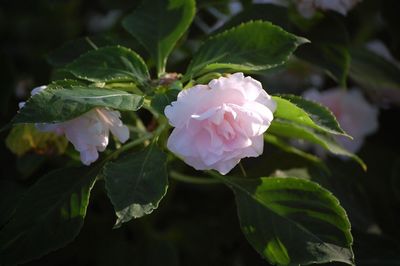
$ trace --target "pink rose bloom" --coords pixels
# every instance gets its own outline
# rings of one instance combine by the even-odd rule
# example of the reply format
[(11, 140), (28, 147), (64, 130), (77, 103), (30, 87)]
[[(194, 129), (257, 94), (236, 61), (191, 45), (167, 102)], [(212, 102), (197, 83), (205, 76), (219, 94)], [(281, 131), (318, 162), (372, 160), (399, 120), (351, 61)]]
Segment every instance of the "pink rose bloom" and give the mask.
[(263, 89), (261, 83), (250, 77), (244, 77), (243, 73), (236, 73), (227, 77), (223, 77), (210, 81), (208, 85), (198, 85), (180, 92), (177, 99), (165, 108), (165, 114), (171, 125), (175, 127), (168, 140), (167, 148), (180, 157), (188, 164), (198, 170), (214, 169), (223, 174), (228, 173), (244, 157), (257, 157), (263, 153), (263, 134), (269, 127), (273, 118), (273, 113), (276, 108), (276, 104), (272, 99)]
[(335, 136), (336, 140), (344, 147), (351, 152), (355, 153), (361, 148), (365, 137), (375, 132), (378, 128), (378, 109), (367, 102), (359, 90), (354, 89), (347, 91), (339, 88), (335, 88), (326, 91), (320, 92), (315, 89), (311, 89), (303, 93), (304, 98), (318, 102), (326, 106), (333, 112), (342, 128), (355, 139), (352, 140), (343, 136)]
[[(73, 145), (76, 150), (80, 152), (80, 158), (83, 164), (89, 165), (98, 159), (98, 152), (104, 151), (108, 144), (109, 140), (109, 132), (110, 132), (123, 143), (129, 139), (129, 129), (124, 125), (120, 119), (120, 113), (117, 111), (113, 111), (106, 108), (94, 108), (88, 112), (74, 119), (60, 123), (48, 124), (46, 123), (36, 124), (37, 129), (43, 132), (53, 132), (59, 135), (64, 135)], [(33, 89), (31, 93), (32, 96), (39, 93), (44, 90), (47, 86), (43, 86)], [(19, 105), (21, 109), (26, 104), (22, 102)]]

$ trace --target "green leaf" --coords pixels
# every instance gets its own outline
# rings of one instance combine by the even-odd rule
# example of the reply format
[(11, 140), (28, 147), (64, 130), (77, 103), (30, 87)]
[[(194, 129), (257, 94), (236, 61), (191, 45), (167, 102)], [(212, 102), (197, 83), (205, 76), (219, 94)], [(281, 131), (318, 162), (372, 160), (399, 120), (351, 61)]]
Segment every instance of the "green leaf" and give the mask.
[(307, 126), (319, 130), (333, 134), (339, 135), (343, 135), (352, 138), (345, 133), (338, 123), (335, 117), (331, 111), (324, 106), (312, 101), (307, 100), (301, 97), (293, 95), (279, 95), (277, 96), (273, 96), (273, 98), (277, 104), (277, 108), (274, 114), (275, 117), (292, 121), (299, 124)]
[(151, 1), (143, 1), (142, 5), (135, 10), (123, 20), (123, 27), (136, 38), (148, 51), (155, 62), (157, 67), (157, 71), (159, 75), (165, 72), (167, 58), (177, 42), (189, 27), (195, 15), (195, 0), (155, 0)]
[(6, 144), (9, 149), (16, 155), (21, 156), (25, 154), (30, 151), (33, 151), (39, 154), (62, 154), (66, 150), (68, 143), (67, 139), (58, 135), (54, 133), (48, 132), (39, 132), (33, 124), (20, 124), (14, 126), (10, 132), (6, 139)]
[(364, 162), (356, 155), (348, 151), (342, 147), (330, 136), (321, 132), (314, 131), (310, 128), (288, 121), (285, 121), (280, 119), (274, 119), (269, 129), (269, 133), (283, 137), (295, 139), (302, 139), (318, 145), (322, 147), (327, 150), (333, 154), (347, 157), (351, 158), (360, 164), (363, 169), (366, 170), (366, 166)]
[(186, 79), (190, 79), (192, 76), (196, 77), (205, 73), (219, 70), (227, 72), (235, 72), (239, 71), (246, 72), (252, 72), (270, 69), (276, 67), (285, 63), (296, 48), (300, 45), (307, 42), (307, 40), (289, 33), (278, 27), (268, 22), (258, 21), (244, 23), (239, 26), (209, 38), (200, 48), (194, 56), (188, 68), (186, 75)]
[(0, 214), (1, 212), (0, 219), (0, 228), (8, 222), (14, 213), (17, 205), (26, 190), (26, 188), (17, 183), (17, 182), (14, 178), (10, 179), (4, 176), (0, 180)]
[(353, 80), (361, 85), (366, 88), (377, 90), (388, 89), (400, 89), (400, 68), (391, 62), (388, 61), (384, 58), (364, 48), (357, 47), (351, 50), (351, 54), (352, 60), (350, 70), (350, 76)]
[(18, 112), (13, 121), (15, 123), (55, 123), (69, 120), (79, 116), (87, 112), (96, 107), (106, 107), (119, 110), (128, 111), (136, 111), (143, 105), (143, 97), (123, 91), (113, 90), (94, 87), (72, 86), (66, 88), (56, 85), (49, 85), (46, 89), (30, 98), (22, 109)]
[(73, 240), (77, 235), (82, 227), (88, 204), (90, 192), (95, 182), (97, 173), (95, 168), (67, 168), (54, 171), (40, 179), (24, 196), (18, 205), (12, 218), (4, 227), (0, 232), (0, 265), (11, 265), (23, 263), (42, 256), (52, 251), (62, 247)]
[(105, 47), (90, 51), (82, 55), (66, 66), (66, 69), (70, 71), (74, 75), (79, 78), (95, 82), (108, 82), (129, 81), (133, 81), (141, 84), (149, 79), (149, 74), (146, 65), (141, 57), (130, 49), (119, 46), (112, 46), (108, 47)]
[(104, 171), (107, 192), (116, 212), (117, 218), (115, 227), (119, 227), (123, 223), (127, 222), (134, 218), (139, 218), (150, 213), (158, 207), (159, 203), (166, 193), (168, 184), (166, 165), (166, 155), (154, 144), (148, 147), (144, 150), (138, 153), (132, 153), (116, 161), (106, 164)]
[(244, 234), (253, 247), (266, 259), (273, 265), (303, 265), (315, 263), (324, 263), (336, 261), (354, 265), (354, 256), (351, 248), (352, 238), (350, 231), (350, 223), (344, 209), (340, 205), (339, 201), (329, 192), (316, 183), (302, 179), (294, 178), (275, 178), (241, 179), (225, 177), (220, 177), (235, 193), (241, 227)]
[(275, 146), (288, 153), (294, 154), (301, 157), (314, 163), (322, 169), (327, 172), (329, 172), (329, 170), (323, 161), (319, 158), (311, 154), (305, 152), (299, 149), (279, 138), (278, 137), (271, 134), (265, 134), (264, 136), (264, 140), (269, 143)]

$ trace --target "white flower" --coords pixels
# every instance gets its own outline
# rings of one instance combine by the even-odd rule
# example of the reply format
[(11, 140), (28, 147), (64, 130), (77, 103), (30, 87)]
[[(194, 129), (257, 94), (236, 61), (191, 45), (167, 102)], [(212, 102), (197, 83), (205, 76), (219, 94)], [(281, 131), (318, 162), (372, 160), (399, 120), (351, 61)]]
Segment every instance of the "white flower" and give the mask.
[[(89, 165), (98, 159), (98, 152), (104, 151), (108, 144), (109, 140), (109, 131), (123, 143), (129, 139), (129, 129), (124, 125), (120, 119), (120, 113), (117, 111), (113, 111), (106, 108), (94, 108), (88, 112), (71, 120), (60, 123), (48, 124), (46, 123), (36, 124), (37, 129), (44, 132), (53, 132), (59, 135), (64, 135), (73, 145), (76, 150), (80, 152), (80, 157), (83, 164)], [(31, 93), (32, 96), (37, 94), (44, 90), (47, 86), (43, 86), (33, 89)], [(22, 102), (19, 105), (21, 109), (26, 104)]]
[(335, 136), (336, 140), (352, 153), (357, 152), (361, 147), (364, 141), (365, 137), (375, 132), (378, 128), (378, 109), (367, 102), (359, 90), (355, 89), (352, 89), (348, 91), (338, 88), (335, 88), (321, 92), (320, 92), (315, 89), (311, 89), (303, 93), (304, 98), (318, 102), (329, 108), (336, 117), (342, 128), (355, 139), (352, 140), (343, 136)]
[(270, 125), (276, 105), (272, 99), (263, 89), (261, 83), (250, 77), (244, 77), (243, 73), (236, 73), (227, 77), (223, 77), (210, 81), (208, 85), (198, 85), (180, 92), (177, 99), (165, 108), (165, 113), (171, 125), (175, 127), (168, 140), (168, 148), (177, 155), (183, 158), (185, 162), (198, 170), (214, 169), (223, 174), (227, 173), (244, 157), (257, 157), (263, 153), (263, 135)]

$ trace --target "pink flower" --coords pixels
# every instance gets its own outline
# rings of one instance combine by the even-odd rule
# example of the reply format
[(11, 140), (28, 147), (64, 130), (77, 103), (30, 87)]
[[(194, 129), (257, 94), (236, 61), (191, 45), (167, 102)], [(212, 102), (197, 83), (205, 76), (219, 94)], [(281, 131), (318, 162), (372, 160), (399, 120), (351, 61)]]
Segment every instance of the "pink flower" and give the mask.
[(359, 90), (354, 89), (347, 91), (339, 88), (335, 88), (322, 92), (318, 92), (315, 88), (302, 93), (304, 98), (321, 103), (330, 109), (336, 117), (342, 128), (355, 139), (352, 140), (343, 136), (336, 136), (336, 140), (352, 153), (357, 152), (361, 147), (366, 136), (375, 132), (378, 128), (378, 109), (367, 102)]
[(210, 81), (208, 85), (198, 85), (180, 92), (177, 99), (165, 108), (165, 113), (171, 125), (175, 127), (168, 140), (168, 147), (172, 152), (181, 157), (188, 164), (198, 170), (214, 169), (224, 174), (228, 173), (244, 157), (257, 157), (263, 153), (263, 134), (268, 128), (272, 120), (276, 104), (263, 89), (261, 83), (250, 77), (244, 77), (243, 73), (236, 73), (227, 77), (223, 77)]
[[(117, 111), (113, 111), (106, 108), (94, 108), (88, 112), (74, 119), (60, 123), (50, 124), (44, 123), (40, 124), (36, 124), (37, 129), (44, 132), (53, 132), (59, 135), (64, 135), (73, 145), (76, 150), (80, 152), (80, 158), (83, 164), (89, 165), (98, 159), (98, 152), (104, 151), (108, 144), (109, 138), (109, 131), (123, 143), (129, 139), (129, 129), (124, 125), (120, 119), (120, 113)], [(47, 86), (43, 86), (33, 89), (31, 93), (32, 96), (39, 93), (44, 90)], [(23, 108), (25, 103), (19, 103), (20, 108)]]

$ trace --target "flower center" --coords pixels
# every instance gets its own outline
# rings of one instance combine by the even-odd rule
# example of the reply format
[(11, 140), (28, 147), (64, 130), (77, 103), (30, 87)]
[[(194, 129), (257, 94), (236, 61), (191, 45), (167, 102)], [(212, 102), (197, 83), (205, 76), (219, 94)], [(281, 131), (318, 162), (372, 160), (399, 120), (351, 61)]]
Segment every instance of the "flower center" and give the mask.
[(232, 125), (233, 121), (234, 123), (234, 118), (232, 114), (229, 112), (225, 112), (223, 119), (220, 124), (216, 126), (216, 131), (218, 135), (229, 141), (230, 140), (234, 139), (236, 137), (236, 133)]

